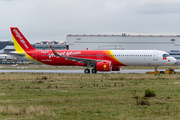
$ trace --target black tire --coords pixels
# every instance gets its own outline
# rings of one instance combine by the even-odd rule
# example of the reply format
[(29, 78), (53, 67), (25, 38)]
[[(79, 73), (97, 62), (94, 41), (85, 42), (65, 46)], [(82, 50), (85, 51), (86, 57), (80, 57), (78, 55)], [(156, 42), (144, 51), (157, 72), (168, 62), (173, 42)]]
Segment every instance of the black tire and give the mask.
[(85, 73), (90, 73), (90, 70), (89, 69), (85, 69), (84, 72)]
[(96, 69), (92, 69), (91, 72), (93, 73), (97, 73), (97, 70)]

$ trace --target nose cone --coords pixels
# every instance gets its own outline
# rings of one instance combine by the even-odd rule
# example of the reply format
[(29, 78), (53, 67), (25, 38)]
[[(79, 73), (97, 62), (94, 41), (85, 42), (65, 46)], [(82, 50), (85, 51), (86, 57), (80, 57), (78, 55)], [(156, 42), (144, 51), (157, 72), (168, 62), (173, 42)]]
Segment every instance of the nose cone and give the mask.
[(177, 62), (177, 60), (173, 57), (172, 56), (171, 63), (172, 64), (176, 64)]
[(175, 59), (175, 65), (177, 63), (177, 59), (173, 58)]
[(174, 57), (168, 57), (167, 61), (164, 63), (167, 65), (175, 65), (177, 61)]

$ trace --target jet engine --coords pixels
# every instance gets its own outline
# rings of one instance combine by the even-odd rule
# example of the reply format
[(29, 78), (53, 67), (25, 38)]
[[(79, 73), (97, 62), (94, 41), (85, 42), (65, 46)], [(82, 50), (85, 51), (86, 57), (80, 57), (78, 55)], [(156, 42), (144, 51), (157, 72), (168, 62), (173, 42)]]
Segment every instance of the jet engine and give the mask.
[(111, 71), (112, 69), (112, 65), (111, 61), (105, 61), (103, 62), (97, 62), (96, 65), (96, 70), (99, 71)]

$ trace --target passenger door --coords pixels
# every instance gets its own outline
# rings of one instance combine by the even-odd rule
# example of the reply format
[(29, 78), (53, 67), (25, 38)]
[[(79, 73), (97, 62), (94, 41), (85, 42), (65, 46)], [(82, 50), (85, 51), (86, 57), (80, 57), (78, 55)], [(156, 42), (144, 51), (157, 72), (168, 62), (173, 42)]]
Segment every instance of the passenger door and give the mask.
[(153, 53), (153, 60), (156, 61), (158, 60), (158, 53), (159, 52), (155, 51)]

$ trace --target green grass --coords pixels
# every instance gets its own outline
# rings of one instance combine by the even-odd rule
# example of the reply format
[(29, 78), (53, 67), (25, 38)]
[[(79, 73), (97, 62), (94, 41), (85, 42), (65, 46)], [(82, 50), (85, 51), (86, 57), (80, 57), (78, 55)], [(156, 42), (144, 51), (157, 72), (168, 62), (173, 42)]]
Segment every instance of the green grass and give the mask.
[[(142, 74), (71, 74), (27, 73), (0, 73), (0, 119), (38, 119), (42, 120), (47, 119), (88, 119), (92, 120), (99, 119), (116, 119), (114, 120), (125, 119), (131, 120), (138, 119), (160, 119), (158, 120), (167, 119), (180, 119), (180, 86), (180, 75), (164, 75)], [(151, 90), (155, 93), (155, 97), (144, 97), (146, 89)]]

